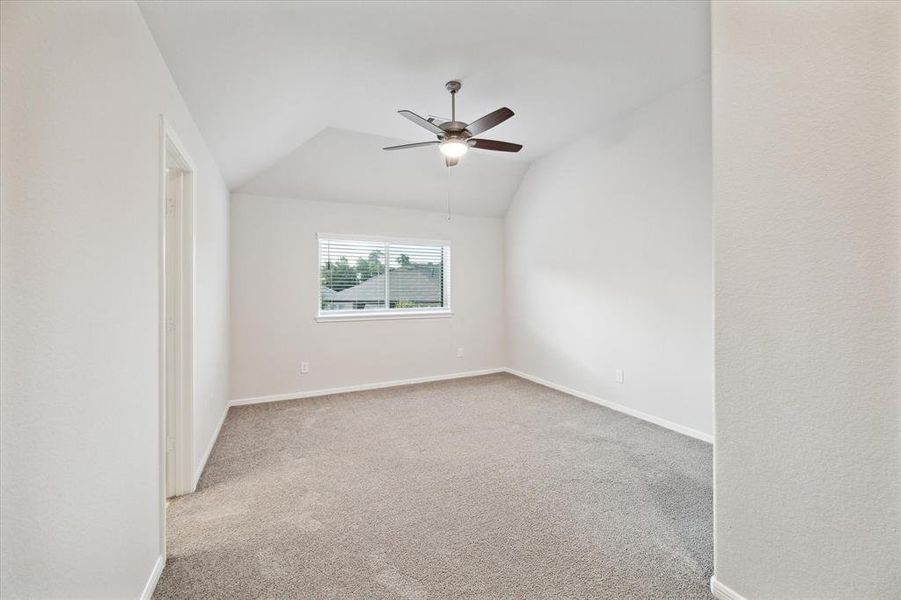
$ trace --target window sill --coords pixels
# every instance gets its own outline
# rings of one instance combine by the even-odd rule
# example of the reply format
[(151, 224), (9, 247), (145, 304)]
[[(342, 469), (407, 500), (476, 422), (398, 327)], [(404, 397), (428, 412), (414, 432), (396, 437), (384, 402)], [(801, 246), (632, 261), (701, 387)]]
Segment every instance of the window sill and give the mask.
[(450, 310), (442, 310), (440, 311), (391, 312), (378, 312), (374, 311), (363, 314), (352, 314), (346, 313), (330, 315), (326, 314), (317, 315), (314, 319), (318, 322), (370, 321), (371, 320), (398, 320), (417, 319), (448, 318), (454, 315)]

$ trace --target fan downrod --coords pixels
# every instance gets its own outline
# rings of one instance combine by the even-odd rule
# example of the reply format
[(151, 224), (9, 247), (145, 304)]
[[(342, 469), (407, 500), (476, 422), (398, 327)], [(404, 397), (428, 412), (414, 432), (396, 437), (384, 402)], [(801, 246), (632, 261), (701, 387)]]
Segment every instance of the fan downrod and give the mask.
[(461, 82), (456, 80), (446, 82), (445, 87), (451, 95), (451, 121), (440, 125), (442, 129), (451, 134), (461, 132), (465, 129), (466, 124), (456, 120), (456, 113), (455, 96), (462, 86)]

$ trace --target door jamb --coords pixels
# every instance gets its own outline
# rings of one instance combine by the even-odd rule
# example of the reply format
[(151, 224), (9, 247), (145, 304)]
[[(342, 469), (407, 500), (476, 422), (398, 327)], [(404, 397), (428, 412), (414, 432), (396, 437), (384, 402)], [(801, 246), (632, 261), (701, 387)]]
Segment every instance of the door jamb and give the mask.
[(160, 115), (159, 214), (159, 345), (159, 459), (160, 531), (162, 557), (166, 556), (166, 367), (166, 327), (168, 315), (166, 309), (167, 276), (166, 272), (167, 228), (166, 168), (168, 158), (172, 157), (183, 171), (184, 191), (182, 195), (181, 226), (183, 237), (181, 263), (182, 291), (180, 321), (176, 329), (182, 349), (179, 373), (180, 406), (176, 415), (175, 450), (176, 471), (175, 494), (179, 495), (194, 492), (193, 437), (193, 387), (195, 356), (195, 271), (196, 235), (195, 218), (196, 168), (185, 148), (164, 115)]

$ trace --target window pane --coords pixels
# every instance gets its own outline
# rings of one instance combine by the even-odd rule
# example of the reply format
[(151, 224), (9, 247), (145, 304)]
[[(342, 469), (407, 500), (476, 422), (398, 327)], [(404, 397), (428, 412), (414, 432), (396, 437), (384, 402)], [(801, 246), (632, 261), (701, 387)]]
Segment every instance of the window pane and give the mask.
[(449, 248), (443, 245), (319, 238), (320, 312), (337, 311), (415, 311), (447, 307), (446, 266)]
[(390, 268), (388, 279), (390, 304), (390, 308), (432, 308), (444, 306), (444, 248), (440, 246), (411, 245), (391, 244), (389, 248)]
[(385, 286), (385, 245), (378, 242), (364, 242), (348, 240), (320, 240), (320, 305), (322, 311), (339, 310), (384, 310), (386, 297)]

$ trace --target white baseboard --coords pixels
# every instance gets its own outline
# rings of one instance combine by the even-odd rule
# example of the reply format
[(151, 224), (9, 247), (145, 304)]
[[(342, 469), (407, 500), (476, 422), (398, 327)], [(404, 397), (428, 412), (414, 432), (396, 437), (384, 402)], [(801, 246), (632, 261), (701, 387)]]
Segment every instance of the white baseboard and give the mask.
[(730, 588), (719, 582), (714, 575), (710, 581), (710, 588), (713, 595), (719, 600), (746, 600), (745, 598)]
[(156, 561), (147, 583), (145, 585), (140, 597), (140, 600), (151, 600), (154, 591), (165, 565), (165, 556), (159, 556)]
[[(506, 372), (539, 384), (660, 426), (709, 443), (713, 443), (713, 435), (702, 432), (635, 409), (600, 398), (511, 368), (494, 368), (432, 376), (340, 387), (294, 392), (281, 394), (236, 399), (229, 401), (229, 407), (298, 399), (344, 393), (370, 390), (484, 375)], [(215, 440), (215, 435), (207, 451), (207, 456)]]
[(303, 391), (281, 394), (237, 399), (230, 401), (229, 406), (237, 406), (306, 398), (336, 394), (385, 388), (463, 378), (500, 373), (508, 370), (503, 368), (488, 369), (455, 373), (450, 374), (398, 380), (342, 387)]
[(570, 388), (508, 367), (506, 371), (511, 374), (533, 382), (614, 410), (697, 439), (709, 443), (713, 443), (713, 436), (702, 432), (632, 408), (603, 399), (593, 395)]
[(227, 415), (230, 406), (228, 403), (224, 408), (222, 416), (213, 435), (212, 435), (207, 447), (198, 465), (195, 465), (193, 476), (191, 493), (196, 490), (200, 478), (208, 460), (212, 450), (217, 440), (222, 427)]

